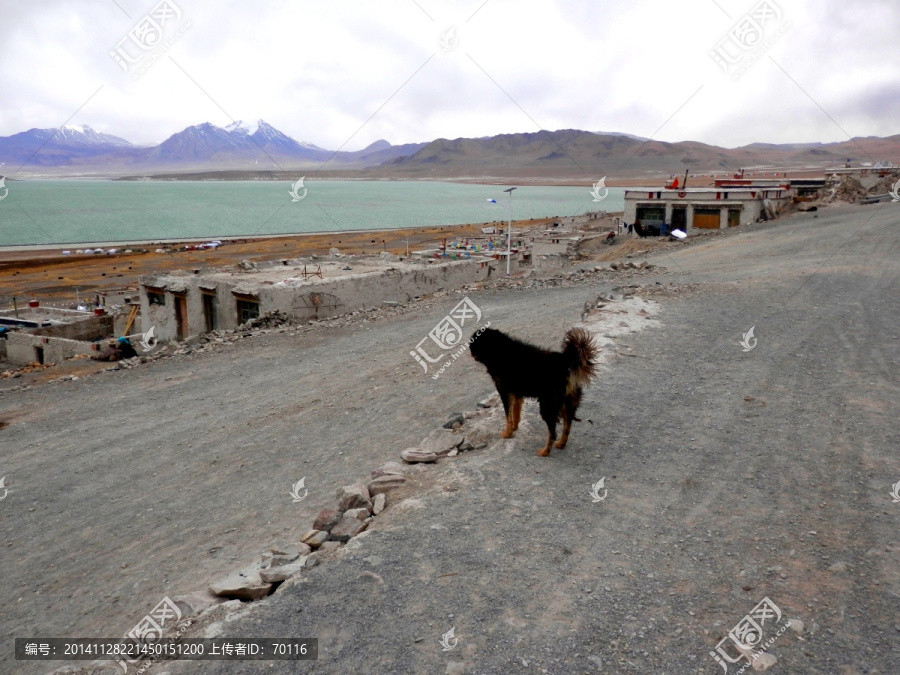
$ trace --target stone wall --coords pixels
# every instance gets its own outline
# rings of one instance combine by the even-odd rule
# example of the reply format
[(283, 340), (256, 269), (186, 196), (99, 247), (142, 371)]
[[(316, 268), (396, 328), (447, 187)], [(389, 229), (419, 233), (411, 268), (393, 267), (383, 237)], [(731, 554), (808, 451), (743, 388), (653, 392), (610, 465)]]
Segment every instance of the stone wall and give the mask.
[(548, 255), (534, 256), (534, 266), (540, 269), (551, 269), (562, 268), (569, 264), (569, 256), (564, 254), (552, 254)]

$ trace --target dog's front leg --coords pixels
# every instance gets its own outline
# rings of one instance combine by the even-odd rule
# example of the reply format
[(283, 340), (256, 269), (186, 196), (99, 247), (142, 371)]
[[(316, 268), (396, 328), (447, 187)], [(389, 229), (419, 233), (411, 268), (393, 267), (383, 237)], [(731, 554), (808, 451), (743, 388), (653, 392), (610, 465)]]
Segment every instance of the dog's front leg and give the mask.
[(523, 398), (518, 397), (514, 399), (513, 410), (513, 431), (517, 430), (519, 426), (521, 418), (521, 414), (524, 400)]
[(505, 405), (506, 419), (506, 426), (504, 430), (500, 435), (505, 439), (513, 437), (514, 433), (518, 426), (517, 412), (521, 407), (521, 400), (513, 394), (509, 394), (508, 399)]
[(509, 392), (502, 389), (498, 386), (498, 393), (504, 408), (506, 423), (504, 430), (500, 434), (501, 438), (511, 438), (514, 430), (512, 423), (514, 409), (515, 397)]

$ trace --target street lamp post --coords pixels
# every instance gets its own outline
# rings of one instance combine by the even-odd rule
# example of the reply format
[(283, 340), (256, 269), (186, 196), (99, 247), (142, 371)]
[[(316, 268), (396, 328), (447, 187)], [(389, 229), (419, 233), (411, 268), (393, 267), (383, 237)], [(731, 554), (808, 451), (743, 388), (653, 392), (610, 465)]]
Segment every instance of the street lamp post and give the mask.
[(511, 211), (512, 193), (516, 188), (515, 186), (503, 191), (509, 193), (508, 212), (508, 218), (507, 241), (508, 245), (507, 252), (507, 268), (506, 275), (509, 276), (510, 272), (511, 248)]

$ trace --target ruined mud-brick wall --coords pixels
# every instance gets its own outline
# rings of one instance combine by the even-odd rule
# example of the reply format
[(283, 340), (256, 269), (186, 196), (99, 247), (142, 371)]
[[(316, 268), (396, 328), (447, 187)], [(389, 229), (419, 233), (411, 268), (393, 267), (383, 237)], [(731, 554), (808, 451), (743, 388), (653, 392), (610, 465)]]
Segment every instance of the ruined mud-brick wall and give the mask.
[(109, 315), (94, 316), (67, 323), (41, 328), (31, 331), (32, 335), (83, 341), (90, 341), (102, 339), (113, 334), (114, 317)]
[[(505, 274), (505, 262), (494, 260), (468, 260), (421, 265), (407, 265), (376, 272), (353, 274), (331, 279), (312, 278), (304, 281), (274, 283), (255, 279), (253, 275), (237, 275), (229, 278), (173, 275), (141, 276), (141, 303), (142, 327), (146, 330), (152, 326), (158, 339), (165, 342), (176, 340), (175, 295), (182, 295), (186, 298), (187, 326), (184, 337), (207, 332), (203, 295), (214, 297), (217, 310), (217, 329), (233, 330), (240, 324), (236, 304), (239, 297), (258, 300), (260, 315), (273, 311), (282, 311), (298, 322), (327, 318), (354, 311), (380, 307), (386, 302), (406, 302), (418, 296), (443, 290), (453, 290), (461, 286)], [(147, 291), (149, 286), (165, 293), (165, 304), (150, 306)]]
[(395, 268), (376, 273), (353, 275), (332, 280), (315, 279), (294, 288), (273, 286), (260, 289), (260, 308), (262, 312), (271, 309), (283, 311), (298, 321), (321, 319), (339, 315), (351, 311), (364, 310), (379, 307), (385, 302), (408, 302), (415, 297), (439, 291), (456, 289), (465, 284), (485, 280), (501, 274), (499, 260), (485, 261), (460, 261), (413, 268)]
[(22, 332), (12, 332), (7, 340), (7, 359), (11, 365), (26, 365), (38, 360), (36, 348), (43, 348), (43, 360), (45, 364), (51, 364), (60, 363), (79, 354), (93, 355), (97, 353), (93, 342), (35, 335)]
[(48, 364), (59, 363), (79, 354), (92, 355), (96, 353), (93, 341), (101, 340), (112, 335), (114, 318), (109, 315), (92, 316), (65, 324), (50, 326), (27, 332), (21, 331), (11, 332), (6, 342), (6, 358), (13, 365), (26, 365), (39, 360), (37, 348), (43, 351), (43, 363)]

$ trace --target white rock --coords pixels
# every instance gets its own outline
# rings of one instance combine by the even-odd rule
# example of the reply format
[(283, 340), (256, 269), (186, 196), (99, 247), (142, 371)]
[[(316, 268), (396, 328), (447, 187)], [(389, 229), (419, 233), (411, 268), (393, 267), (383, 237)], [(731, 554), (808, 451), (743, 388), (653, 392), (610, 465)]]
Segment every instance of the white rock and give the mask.
[(795, 619), (789, 619), (789, 628), (799, 634), (802, 634), (804, 629), (805, 624), (801, 620)]
[(256, 600), (267, 596), (271, 589), (271, 584), (263, 581), (260, 576), (260, 569), (258, 565), (254, 565), (234, 572), (210, 584), (209, 589), (212, 594), (217, 596), (247, 600)]
[(338, 510), (343, 511), (356, 508), (371, 508), (370, 496), (367, 487), (363, 484), (358, 482), (352, 485), (342, 487), (337, 492), (337, 498), (339, 502)]
[(402, 486), (406, 481), (405, 477), (398, 475), (388, 475), (384, 476), (380, 476), (371, 480), (367, 485), (367, 489), (372, 496), (387, 492), (391, 490)]
[(465, 440), (463, 435), (454, 433), (449, 430), (440, 429), (434, 432), (420, 444), (419, 451), (425, 453), (432, 453), (440, 457), (446, 456), (452, 449), (456, 448)]
[(753, 661), (752, 666), (753, 670), (760, 671), (765, 671), (774, 666), (777, 662), (777, 658), (773, 655), (767, 652), (763, 652)]
[(439, 458), (436, 454), (428, 452), (422, 452), (417, 448), (409, 448), (403, 451), (402, 451), (400, 455), (403, 460), (410, 463), (423, 462), (434, 462)]
[(372, 513), (375, 515), (379, 515), (384, 509), (386, 505), (386, 494), (382, 493), (377, 495), (374, 500)]
[(261, 580), (268, 583), (280, 582), (289, 578), (300, 572), (307, 567), (307, 556), (303, 556), (294, 562), (274, 568), (261, 570), (260, 575)]

